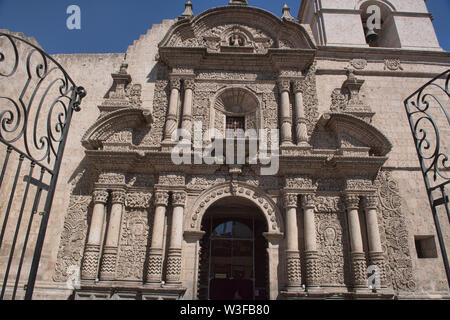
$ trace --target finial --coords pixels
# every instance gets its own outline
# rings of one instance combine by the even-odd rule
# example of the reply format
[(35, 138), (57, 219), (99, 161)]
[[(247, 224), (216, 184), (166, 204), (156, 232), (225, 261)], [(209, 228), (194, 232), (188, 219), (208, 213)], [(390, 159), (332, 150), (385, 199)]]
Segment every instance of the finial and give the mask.
[(244, 6), (248, 5), (246, 0), (230, 0), (229, 5), (244, 5)]
[(191, 0), (187, 0), (189, 1), (185, 4), (185, 10), (179, 18), (179, 20), (185, 19), (189, 19), (193, 17), (194, 17), (193, 8), (193, 6)]
[(287, 4), (284, 4), (282, 11), (283, 15), (282, 18), (284, 19), (291, 20), (295, 20), (292, 16), (290, 12), (290, 9)]
[(128, 63), (124, 62), (126, 61), (124, 60), (121, 65), (119, 70), (119, 74), (127, 74)]

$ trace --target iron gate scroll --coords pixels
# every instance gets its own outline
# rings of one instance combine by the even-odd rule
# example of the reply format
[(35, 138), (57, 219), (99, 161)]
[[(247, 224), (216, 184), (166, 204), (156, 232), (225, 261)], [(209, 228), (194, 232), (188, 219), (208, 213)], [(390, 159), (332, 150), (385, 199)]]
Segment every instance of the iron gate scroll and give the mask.
[[(448, 156), (450, 149), (450, 119), (448, 110), (450, 94), (449, 88), (450, 76), (450, 70), (448, 70), (432, 80), (425, 85), (405, 100), (405, 106), (421, 167), (437, 233), (444, 263), (448, 282), (450, 285), (450, 273), (449, 264), (441, 223), (450, 223), (449, 202), (448, 190), (450, 181), (450, 168), (448, 165)], [(444, 225), (448, 230), (448, 224)], [(446, 221), (441, 221), (443, 217)]]
[(0, 33), (0, 192), (0, 275), (1, 287), (0, 300), (7, 298), (15, 299), (23, 296), (27, 301), (32, 299), (45, 236), (70, 125), (74, 111), (79, 111), (81, 101), (86, 94), (83, 88), (77, 86), (61, 66), (38, 46), (10, 34)]

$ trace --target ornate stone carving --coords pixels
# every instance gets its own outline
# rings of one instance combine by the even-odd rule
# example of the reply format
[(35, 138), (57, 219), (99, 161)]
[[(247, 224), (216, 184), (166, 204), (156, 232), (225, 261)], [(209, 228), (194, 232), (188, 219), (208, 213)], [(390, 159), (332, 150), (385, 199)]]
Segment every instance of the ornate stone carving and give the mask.
[(187, 196), (185, 192), (174, 192), (172, 195), (172, 202), (173, 206), (179, 206), (184, 207), (186, 203), (186, 200)]
[(284, 197), (284, 207), (287, 209), (293, 208), (297, 208), (298, 206), (298, 195), (296, 194), (285, 194)]
[(98, 268), (100, 256), (100, 246), (88, 245), (87, 244), (84, 254), (81, 275), (82, 279), (89, 280), (93, 280), (97, 279), (98, 273)]
[(340, 197), (333, 197), (317, 196), (315, 200), (315, 212), (332, 213), (342, 212), (343, 211), (341, 199)]
[(378, 202), (379, 204), (378, 197), (376, 196), (365, 196), (363, 199), (363, 204), (364, 208), (369, 209), (377, 209), (378, 207)]
[(170, 88), (171, 90), (175, 89), (179, 91), (181, 90), (181, 78), (177, 77), (172, 77), (174, 78), (171, 78), (169, 82), (170, 84)]
[(117, 261), (117, 256), (118, 248), (114, 247), (105, 247), (103, 252), (101, 266), (100, 275), (101, 273), (101, 280), (114, 280), (115, 278), (116, 265)]
[(192, 190), (199, 191), (203, 191), (217, 184), (225, 183), (226, 182), (226, 178), (224, 177), (210, 176), (194, 176), (189, 179), (187, 185), (187, 189)]
[(194, 90), (195, 88), (195, 80), (193, 79), (185, 79), (184, 82), (184, 86), (185, 90), (189, 90), (187, 89)]
[(346, 182), (346, 190), (365, 191), (370, 190), (374, 190), (375, 188), (373, 185), (371, 180), (367, 178), (361, 177), (363, 178), (355, 178), (347, 179)]
[(169, 186), (184, 186), (185, 184), (185, 178), (184, 174), (172, 173), (166, 173), (164, 172), (160, 174), (159, 179), (159, 183), (160, 185)]
[(330, 109), (331, 112), (343, 112), (346, 110), (348, 102), (348, 93), (344, 91), (344, 92), (340, 89), (334, 89), (331, 96), (331, 101), (332, 103)]
[(384, 70), (388, 69), (392, 71), (402, 70), (402, 71), (404, 70), (401, 64), (401, 63), (400, 59), (385, 59), (384, 64), (385, 64), (384, 69)]
[(150, 207), (150, 203), (152, 198), (152, 194), (140, 192), (138, 193), (127, 193), (125, 203), (126, 207), (135, 209), (139, 208), (146, 209)]
[(95, 190), (93, 193), (93, 199), (94, 203), (101, 203), (106, 204), (109, 196), (108, 192), (105, 190)]
[(384, 239), (386, 250), (384, 250), (387, 254), (386, 277), (396, 291), (415, 291), (416, 285), (413, 277), (411, 255), (408, 240), (409, 237), (404, 214), (401, 207), (401, 200), (397, 183), (393, 178), (389, 171), (381, 171), (375, 183), (378, 189), (379, 203), (379, 211), (382, 215), (380, 226), (382, 230), (381, 234)]
[(347, 210), (357, 209), (359, 208), (360, 198), (358, 195), (350, 194), (349, 195), (345, 195), (345, 203)]
[(99, 177), (98, 182), (99, 184), (110, 185), (118, 185), (125, 184), (125, 174), (118, 172), (102, 172)]
[(134, 108), (140, 108), (142, 105), (141, 97), (142, 87), (140, 84), (133, 84), (127, 87), (126, 95), (128, 98), (130, 106)]
[(288, 282), (288, 286), (298, 286), (300, 285), (302, 280), (301, 273), (301, 265), (299, 252), (291, 252), (287, 251), (286, 254), (287, 276)]
[(278, 84), (279, 92), (282, 93), (287, 91), (288, 93), (290, 90), (290, 80), (284, 79), (280, 79), (279, 81), (278, 79)]
[(342, 227), (342, 212), (327, 213), (323, 211), (317, 211), (316, 218), (318, 245), (320, 245), (319, 253), (320, 271), (320, 280), (322, 285), (342, 285), (346, 284), (346, 273), (347, 273), (345, 261), (346, 252), (348, 247), (346, 237), (342, 237), (345, 231)]
[(320, 263), (319, 258), (318, 252), (305, 252), (306, 278), (306, 283), (308, 287), (316, 287), (320, 286), (321, 274), (321, 269), (319, 263)]
[(59, 282), (67, 281), (67, 277), (70, 276), (67, 272), (73, 266), (77, 267), (81, 266), (88, 227), (87, 220), (88, 212), (91, 201), (91, 196), (76, 196), (72, 195), (70, 201), (61, 237), (61, 240), (58, 253), (54, 276), (53, 277), (54, 281)]
[(151, 282), (156, 282), (156, 283), (161, 281), (162, 269), (163, 264), (162, 251), (161, 249), (155, 249), (151, 248), (150, 250), (149, 261), (147, 271), (147, 280)]
[(306, 73), (305, 79), (303, 82), (304, 86), (303, 91), (303, 100), (305, 111), (305, 115), (307, 122), (308, 133), (310, 136), (315, 126), (319, 116), (318, 107), (318, 101), (316, 85), (316, 68), (317, 64), (315, 61), (308, 69)]
[(303, 93), (304, 87), (303, 80), (296, 80), (294, 81), (293, 82), (293, 92), (296, 93)]
[(111, 195), (111, 200), (113, 204), (117, 203), (118, 204), (124, 204), (125, 202), (125, 192), (123, 191), (113, 191)]
[(361, 58), (359, 59), (353, 59), (350, 61), (350, 65), (354, 68), (358, 70), (362, 70), (366, 68), (368, 63), (366, 59)]
[(313, 185), (311, 177), (304, 175), (306, 176), (290, 176), (286, 178), (286, 188), (291, 189), (312, 189)]
[(147, 243), (151, 242), (151, 236), (149, 233), (150, 227), (148, 221), (153, 221), (152, 216), (150, 218), (147, 210), (132, 209), (131, 211), (126, 211), (123, 220), (119, 248), (116, 276), (117, 280), (143, 280), (144, 266), (146, 254)]
[(304, 194), (306, 195), (302, 195), (301, 200), (302, 198), (302, 206), (304, 209), (311, 208), (315, 208), (315, 199), (316, 201), (315, 195), (311, 194)]
[(168, 192), (164, 191), (157, 191), (155, 194), (155, 205), (158, 206), (163, 206), (167, 207), (168, 205), (169, 196)]
[(353, 286), (359, 288), (367, 288), (367, 270), (366, 259), (364, 255), (364, 253), (353, 253), (351, 254), (352, 258), (352, 266), (353, 282)]
[(182, 260), (181, 253), (181, 249), (169, 249), (167, 264), (166, 281), (172, 283), (179, 283), (181, 278), (181, 267), (182, 263), (181, 258)]

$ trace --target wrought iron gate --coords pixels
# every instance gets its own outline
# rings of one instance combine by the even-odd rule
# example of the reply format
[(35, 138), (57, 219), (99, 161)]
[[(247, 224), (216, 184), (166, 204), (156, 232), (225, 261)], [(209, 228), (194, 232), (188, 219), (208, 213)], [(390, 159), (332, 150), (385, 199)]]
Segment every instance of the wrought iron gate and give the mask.
[(46, 231), (73, 112), (79, 111), (81, 101), (85, 94), (84, 89), (76, 85), (62, 67), (39, 47), (21, 38), (0, 32), (0, 192), (0, 275), (1, 287), (0, 300), (21, 298), (32, 299)]
[(448, 111), (450, 95), (449, 87), (450, 77), (450, 70), (448, 70), (426, 84), (405, 100), (405, 105), (422, 171), (437, 233), (444, 263), (448, 282), (450, 286), (450, 271), (448, 259), (441, 222), (446, 224), (444, 226), (447, 230), (450, 223), (449, 198), (447, 191), (450, 183), (450, 168), (448, 165), (448, 156), (450, 149), (450, 119)]

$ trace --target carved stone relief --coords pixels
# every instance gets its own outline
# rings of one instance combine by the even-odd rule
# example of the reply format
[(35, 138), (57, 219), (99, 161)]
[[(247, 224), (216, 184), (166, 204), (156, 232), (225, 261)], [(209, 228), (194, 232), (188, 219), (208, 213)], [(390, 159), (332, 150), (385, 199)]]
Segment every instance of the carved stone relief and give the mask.
[(408, 243), (408, 231), (406, 225), (404, 213), (402, 212), (401, 199), (397, 183), (393, 178), (389, 171), (381, 171), (375, 183), (378, 189), (380, 219), (380, 226), (382, 237), (387, 255), (387, 261), (386, 268), (388, 281), (392, 283), (394, 290), (409, 292), (415, 291), (416, 287), (412, 270), (412, 263), (410, 249)]
[(71, 267), (80, 268), (83, 256), (88, 227), (88, 213), (92, 198), (91, 196), (77, 196), (73, 195), (71, 197), (62, 233), (61, 238), (55, 271), (53, 278), (55, 282), (66, 282), (70, 274), (67, 273)]
[[(149, 231), (151, 227), (148, 222), (153, 220), (152, 215), (149, 215), (148, 211), (144, 209), (137, 209), (127, 208), (123, 218), (122, 229), (120, 239), (118, 258), (118, 263), (116, 273), (116, 278), (119, 280), (131, 280), (140, 281), (143, 279), (144, 269), (144, 265), (146, 257), (147, 248), (147, 244), (151, 242), (151, 236)], [(131, 203), (132, 207), (135, 203)]]

